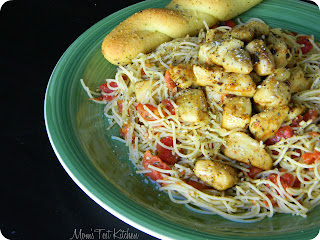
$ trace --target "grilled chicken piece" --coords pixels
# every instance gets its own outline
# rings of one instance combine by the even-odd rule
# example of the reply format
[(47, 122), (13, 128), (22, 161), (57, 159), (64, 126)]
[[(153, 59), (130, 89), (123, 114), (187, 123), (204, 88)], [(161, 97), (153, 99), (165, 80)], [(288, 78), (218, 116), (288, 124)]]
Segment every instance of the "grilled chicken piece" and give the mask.
[(222, 41), (226, 39), (230, 38), (230, 36), (229, 32), (225, 32), (219, 29), (215, 29), (217, 28), (213, 29), (209, 29), (206, 34), (206, 42), (221, 41)]
[(270, 51), (267, 47), (264, 41), (259, 39), (254, 39), (254, 40), (247, 44), (245, 48), (252, 56), (254, 62), (254, 66), (253, 67), (256, 73), (260, 76), (266, 76), (270, 74), (274, 71), (275, 67), (275, 64), (274, 59)]
[(182, 90), (179, 94), (176, 99), (176, 103), (178, 107), (179, 116), (180, 116), (183, 121), (190, 122), (194, 122), (194, 123), (203, 121), (207, 119), (208, 118), (207, 107), (208, 109), (207, 101), (205, 95), (203, 91), (199, 89), (185, 89), (187, 90)]
[(267, 77), (270, 78), (268, 77), (272, 78), (271, 77), (275, 79), (276, 80), (280, 81), (284, 81), (288, 80), (291, 74), (290, 70), (286, 68), (282, 67), (280, 68), (275, 69), (273, 73)]
[(264, 170), (268, 170), (272, 169), (273, 162), (270, 156), (262, 146), (260, 145), (258, 141), (252, 138), (243, 132), (234, 132), (226, 137), (226, 146), (224, 150), (224, 154), (228, 157), (235, 160), (260, 168)]
[(220, 41), (216, 41), (205, 43), (200, 46), (199, 54), (199, 58), (200, 62), (211, 65), (215, 64), (221, 66), (228, 72), (232, 72), (245, 74), (249, 74), (253, 69), (252, 63), (250, 55), (247, 51), (243, 49), (244, 43), (240, 40), (230, 38), (232, 39), (228, 39)]
[(223, 106), (224, 100), (225, 99), (226, 99), (227, 94), (222, 94), (215, 91), (214, 91), (213, 87), (209, 86), (206, 86), (205, 88), (205, 92), (207, 99), (208, 103), (214, 102), (218, 104), (221, 108)]
[(257, 90), (253, 97), (254, 102), (258, 104), (262, 109), (270, 109), (282, 106), (286, 106), (289, 102), (291, 97), (290, 87), (284, 82), (275, 80), (275, 79), (271, 77), (264, 80)]
[(251, 119), (249, 127), (250, 131), (254, 136), (256, 140), (260, 141), (264, 141), (273, 136), (281, 126), (287, 116), (289, 111), (289, 107), (287, 106), (283, 106), (285, 107), (280, 107), (270, 110), (265, 111), (257, 114), (251, 117)]
[(196, 79), (196, 83), (200, 86), (211, 86), (213, 90), (219, 93), (224, 94), (233, 94), (239, 96), (252, 97), (256, 90), (256, 85), (253, 81), (249, 74), (245, 74), (233, 73), (225, 72), (223, 68), (216, 66), (211, 68), (206, 68), (198, 65), (194, 65), (193, 68)]
[(250, 99), (251, 98), (243, 97), (234, 97), (230, 98), (226, 98), (223, 110), (222, 123), (222, 127), (229, 130), (239, 128), (243, 128), (243, 129), (247, 128), (250, 122), (252, 111), (252, 105)]
[(291, 93), (294, 93), (306, 90), (311, 88), (312, 83), (312, 79), (306, 78), (304, 77), (304, 73), (302, 69), (300, 67), (296, 67), (290, 69), (291, 74), (288, 80), (289, 85), (291, 90)]
[(197, 161), (194, 168), (194, 172), (196, 176), (209, 185), (220, 191), (225, 190), (233, 186), (237, 183), (238, 179), (235, 169), (228, 165), (217, 162), (210, 160), (200, 160), (198, 161)]
[(192, 65), (190, 64), (181, 64), (174, 66), (170, 66), (170, 68), (168, 69), (170, 76), (171, 80), (173, 81), (175, 86), (180, 88), (183, 89), (187, 88), (193, 85), (195, 81), (195, 77), (193, 71)]
[(145, 80), (147, 81), (142, 81), (135, 83), (134, 87), (135, 91), (135, 96), (136, 94), (137, 101), (143, 104), (146, 103), (151, 96), (151, 94), (153, 91), (155, 82), (157, 82), (154, 80)]
[(265, 24), (261, 22), (255, 21), (251, 21), (245, 25), (240, 26), (236, 26), (232, 29), (230, 34), (231, 34), (232, 37), (240, 40), (245, 42), (249, 42), (253, 40), (256, 37), (260, 37), (263, 35), (268, 35), (270, 31), (270, 28)]
[(292, 59), (292, 55), (290, 50), (287, 45), (283, 37), (275, 33), (272, 32), (271, 31), (266, 40), (266, 43), (272, 54), (275, 62), (275, 67), (278, 68), (286, 67), (291, 60)]

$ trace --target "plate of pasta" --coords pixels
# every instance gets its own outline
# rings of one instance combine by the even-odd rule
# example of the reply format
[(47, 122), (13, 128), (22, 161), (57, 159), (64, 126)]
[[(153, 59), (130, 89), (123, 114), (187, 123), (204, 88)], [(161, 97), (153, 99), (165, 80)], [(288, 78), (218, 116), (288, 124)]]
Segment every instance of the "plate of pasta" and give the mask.
[(73, 180), (96, 202), (117, 217), (137, 228), (159, 238), (186, 239), (238, 239), (245, 238), (274, 239), (283, 237), (297, 239), (311, 239), (319, 232), (320, 220), (320, 29), (316, 23), (320, 21), (320, 14), (316, 6), (293, 0), (284, 1), (266, 0), (235, 18), (209, 26), (203, 21), (203, 30), (192, 36), (179, 37), (161, 44), (151, 52), (138, 54), (129, 64), (116, 66), (108, 62), (101, 53), (101, 43), (108, 31), (134, 13), (146, 8), (163, 7), (170, 2), (157, 0), (143, 2), (129, 7), (107, 17), (88, 30), (72, 44), (59, 61), (48, 84), (45, 105), (45, 116), (48, 135), (59, 160)]

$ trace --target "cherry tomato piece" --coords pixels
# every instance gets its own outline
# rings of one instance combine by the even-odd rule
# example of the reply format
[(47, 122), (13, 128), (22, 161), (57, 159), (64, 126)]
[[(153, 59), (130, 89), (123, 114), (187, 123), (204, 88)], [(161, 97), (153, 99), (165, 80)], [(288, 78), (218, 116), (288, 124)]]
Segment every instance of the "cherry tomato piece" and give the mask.
[(250, 171), (247, 173), (250, 178), (254, 179), (256, 175), (262, 172), (263, 170), (259, 168), (252, 166), (250, 166), (249, 169)]
[(169, 89), (174, 93), (177, 92), (177, 88), (174, 81), (171, 79), (170, 75), (170, 71), (168, 70), (166, 70), (164, 79), (166, 83), (166, 85), (168, 88)]
[[(162, 160), (168, 164), (173, 165), (171, 164), (175, 164), (178, 161), (179, 157), (179, 156), (173, 153), (172, 150), (168, 149), (164, 147), (159, 144), (157, 144), (156, 147), (156, 155)], [(169, 136), (167, 137), (161, 138), (160, 141), (162, 143), (166, 146), (171, 147), (173, 147), (173, 138)]]
[(278, 142), (283, 138), (287, 139), (293, 136), (293, 132), (290, 126), (283, 126), (285, 127), (280, 127), (278, 131), (270, 138), (265, 141), (266, 145), (272, 145)]
[(310, 120), (315, 120), (317, 118), (318, 114), (317, 110), (311, 109), (309, 109), (308, 112), (303, 115), (303, 120), (306, 122)]
[(149, 150), (145, 152), (142, 162), (143, 167), (147, 170), (151, 170), (151, 172), (150, 173), (146, 173), (146, 176), (148, 176), (153, 180), (163, 179), (161, 173), (153, 169), (150, 169), (149, 166), (150, 165), (154, 166), (158, 168), (166, 170), (168, 170), (172, 169), (157, 156), (152, 155), (151, 150), (150, 152)]
[(166, 109), (168, 109), (169, 112), (173, 115), (175, 115), (175, 109), (171, 102), (169, 101), (171, 100), (165, 99), (164, 100), (163, 98), (162, 103)]
[(224, 25), (232, 28), (236, 26), (235, 22), (232, 20), (226, 20), (228, 21), (224, 21)]
[(315, 152), (309, 153), (308, 152), (303, 154), (302, 156), (303, 162), (307, 163), (308, 164), (313, 164), (316, 160), (319, 161), (320, 161), (320, 152), (319, 152), (315, 150), (313, 151)]
[(301, 45), (304, 45), (301, 48), (302, 54), (305, 54), (309, 52), (313, 47), (313, 46), (309, 40), (310, 37), (306, 36), (299, 36), (298, 38), (297, 36), (296, 42)]
[(157, 119), (149, 113), (144, 107), (145, 106), (152, 111), (155, 115), (160, 117), (157, 107), (154, 106), (150, 104), (144, 104), (144, 105), (140, 103), (136, 106), (136, 108), (137, 110), (142, 117), (143, 118), (148, 121), (153, 121)]

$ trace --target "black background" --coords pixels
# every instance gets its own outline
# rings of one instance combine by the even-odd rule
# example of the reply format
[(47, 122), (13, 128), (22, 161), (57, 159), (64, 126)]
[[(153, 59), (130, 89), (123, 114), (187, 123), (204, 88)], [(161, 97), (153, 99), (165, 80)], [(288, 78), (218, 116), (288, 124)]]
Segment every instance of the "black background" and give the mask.
[(1, 231), (4, 236), (10, 239), (68, 239), (72, 237), (75, 229), (88, 233), (95, 229), (115, 230), (127, 230), (131, 233), (139, 233), (139, 239), (155, 239), (150, 236), (139, 231), (111, 215), (92, 200), (77, 186), (64, 170), (54, 153), (47, 136), (44, 121), (44, 114), (43, 107), (46, 88), (50, 75), (59, 59), (64, 52), (73, 41), (94, 24), (110, 14), (140, 1), (132, 0), (105, 1), (97, 0), (50, 0), (24, 1), (14, 0), (6, 3), (2, 6), (0, 15), (1, 29), (0, 33), (1, 49), (1, 111), (0, 116), (1, 126), (1, 137), (0, 141), (1, 153)]
[(116, 230), (127, 230), (131, 233), (139, 233), (139, 239), (155, 239), (150, 236), (137, 230), (111, 215), (92, 200), (76, 185), (63, 169), (53, 151), (47, 136), (44, 121), (43, 110), (45, 91), (51, 73), (60, 57), (72, 42), (94, 24), (114, 12), (140, 1), (134, 0), (119, 0), (115, 1), (101, 0), (14, 0), (6, 3), (2, 6), (0, 14), (1, 77), (0, 84), (1, 106), (0, 110), (1, 132), (0, 144), (1, 148), (1, 231), (4, 236), (10, 239), (71, 239), (75, 230), (81, 229), (85, 232), (90, 232), (95, 229)]

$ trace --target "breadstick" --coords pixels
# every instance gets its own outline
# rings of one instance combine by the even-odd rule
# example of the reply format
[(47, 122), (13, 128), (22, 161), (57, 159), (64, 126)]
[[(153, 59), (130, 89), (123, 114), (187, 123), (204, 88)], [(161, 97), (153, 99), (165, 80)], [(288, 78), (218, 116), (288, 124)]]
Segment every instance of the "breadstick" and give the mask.
[(216, 24), (220, 21), (231, 19), (261, 2), (263, 0), (173, 0), (164, 8), (152, 8), (143, 10), (131, 16), (122, 22), (105, 37), (101, 46), (104, 57), (111, 63), (115, 65), (125, 65), (129, 63), (140, 53), (146, 53), (150, 52), (163, 43), (170, 40), (188, 35), (192, 36), (196, 34), (205, 27), (204, 21), (210, 27)]

